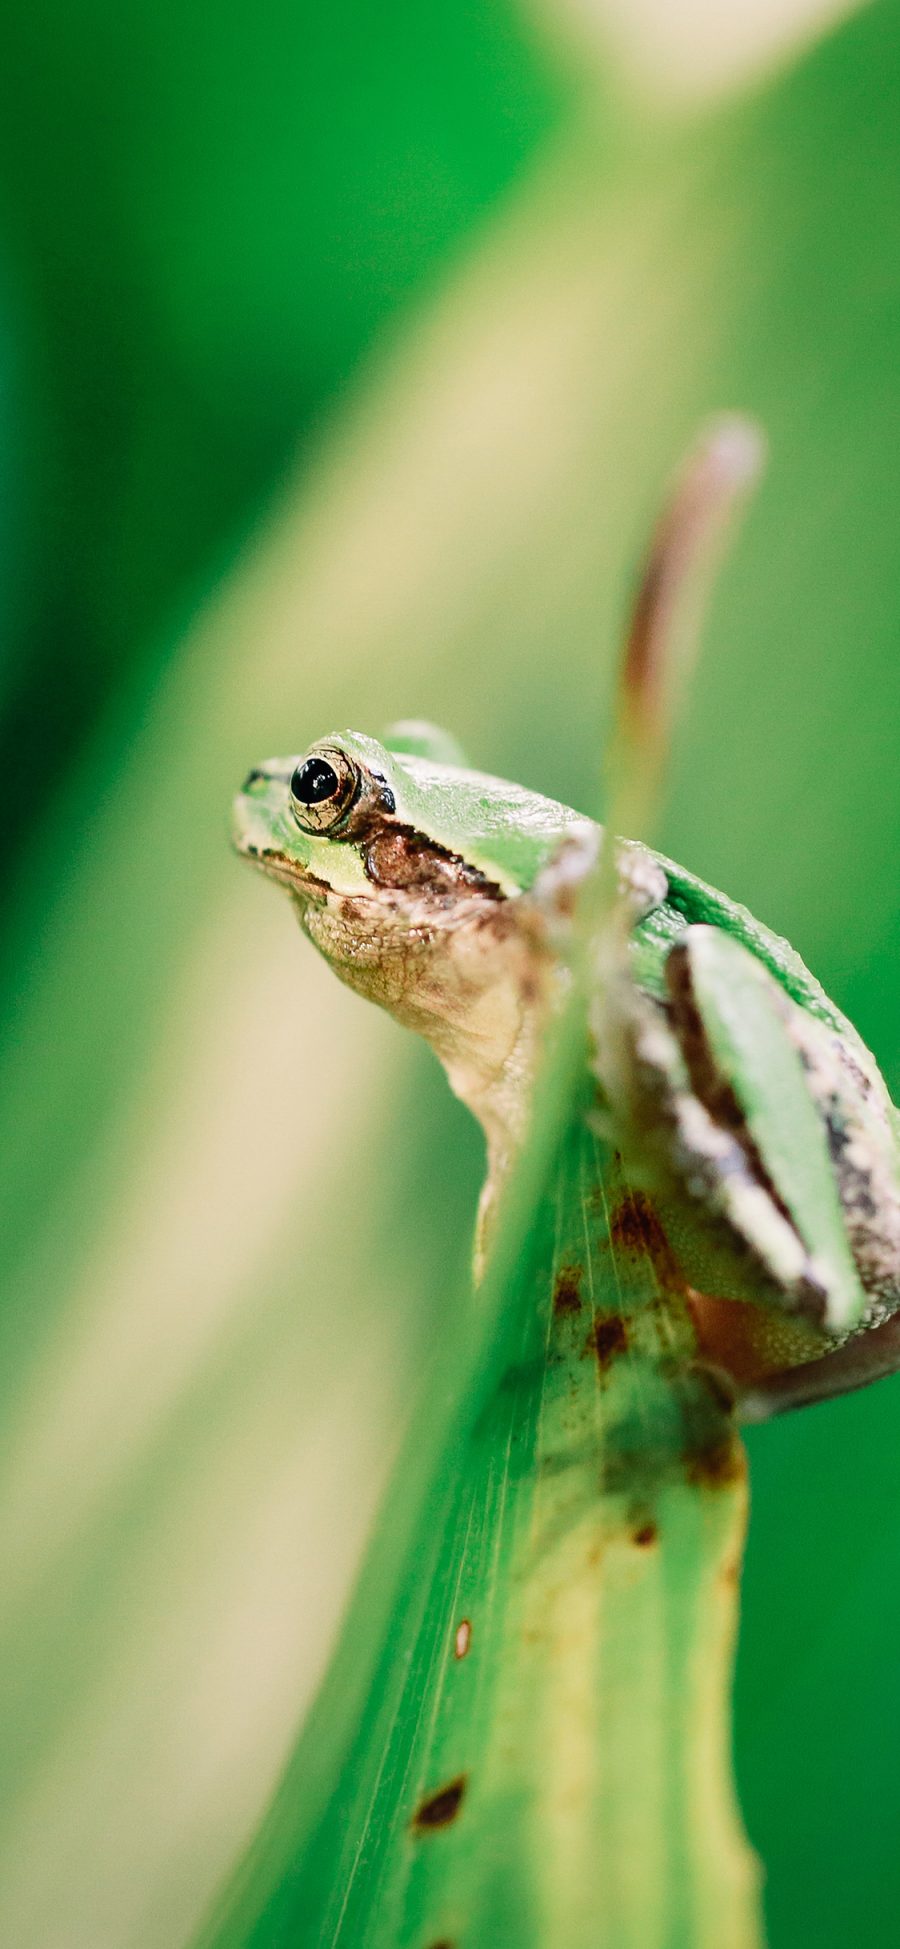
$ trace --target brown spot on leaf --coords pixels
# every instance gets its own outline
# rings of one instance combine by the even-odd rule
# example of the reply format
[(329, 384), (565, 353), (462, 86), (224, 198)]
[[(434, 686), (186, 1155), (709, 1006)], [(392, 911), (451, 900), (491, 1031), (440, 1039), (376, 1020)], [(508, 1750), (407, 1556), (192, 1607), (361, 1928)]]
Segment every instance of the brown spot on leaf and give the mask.
[(461, 1774), (421, 1802), (414, 1815), (412, 1825), (416, 1833), (427, 1833), (448, 1825), (457, 1818), (466, 1789), (467, 1775)]
[(580, 1284), (582, 1276), (582, 1268), (580, 1264), (572, 1264), (561, 1267), (555, 1281), (553, 1300), (554, 1311), (557, 1316), (571, 1315), (581, 1310)]
[(656, 1524), (651, 1521), (645, 1521), (633, 1530), (631, 1539), (634, 1545), (642, 1549), (651, 1547), (658, 1542), (658, 1530)]
[(454, 1655), (457, 1660), (463, 1659), (467, 1654), (470, 1648), (472, 1632), (471, 1621), (467, 1618), (463, 1618), (457, 1627), (454, 1639)]
[(610, 1242), (621, 1251), (647, 1254), (660, 1270), (674, 1271), (674, 1261), (668, 1239), (653, 1205), (641, 1191), (631, 1191), (610, 1215)]
[(618, 1314), (612, 1313), (597, 1317), (586, 1342), (585, 1352), (593, 1352), (602, 1370), (608, 1368), (615, 1359), (626, 1351), (628, 1344), (628, 1329), (626, 1321)]
[(689, 1450), (685, 1456), (685, 1470), (688, 1481), (694, 1485), (715, 1489), (731, 1485), (743, 1479), (746, 1465), (743, 1448), (736, 1435), (720, 1435), (701, 1446)]

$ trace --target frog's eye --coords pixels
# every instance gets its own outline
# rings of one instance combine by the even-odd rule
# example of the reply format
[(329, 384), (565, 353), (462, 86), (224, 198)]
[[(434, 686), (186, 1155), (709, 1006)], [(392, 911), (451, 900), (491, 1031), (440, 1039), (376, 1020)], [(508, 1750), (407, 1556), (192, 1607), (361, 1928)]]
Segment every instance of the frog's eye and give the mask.
[(346, 754), (336, 747), (310, 754), (294, 770), (290, 783), (292, 809), (298, 825), (305, 831), (316, 834), (329, 832), (340, 823), (358, 793), (360, 782), (359, 769)]

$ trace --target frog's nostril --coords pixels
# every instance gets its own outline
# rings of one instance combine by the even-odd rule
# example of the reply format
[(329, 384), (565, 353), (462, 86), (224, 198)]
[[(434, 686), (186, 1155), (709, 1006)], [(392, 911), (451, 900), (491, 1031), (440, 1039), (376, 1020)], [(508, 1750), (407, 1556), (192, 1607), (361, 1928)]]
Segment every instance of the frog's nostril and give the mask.
[(253, 768), (247, 775), (241, 788), (244, 793), (250, 792), (255, 784), (266, 777), (266, 773), (262, 770), (258, 768)]

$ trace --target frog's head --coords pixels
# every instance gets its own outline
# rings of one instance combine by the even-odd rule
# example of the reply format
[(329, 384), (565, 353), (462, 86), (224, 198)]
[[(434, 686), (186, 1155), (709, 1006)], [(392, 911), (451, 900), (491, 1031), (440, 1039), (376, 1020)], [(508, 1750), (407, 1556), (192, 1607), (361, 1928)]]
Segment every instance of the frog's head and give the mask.
[(325, 737), (301, 756), (267, 760), (250, 772), (234, 804), (236, 848), (289, 888), (305, 909), (328, 899), (368, 903), (350, 915), (369, 939), (373, 928), (389, 934), (427, 918), (436, 926), (453, 924), (455, 908), (473, 896), (495, 903), (527, 891), (565, 833), (586, 823), (566, 807), (508, 782), (467, 769), (448, 738), (426, 726), (409, 726), (387, 745), (350, 730)]
[(234, 832), (236, 848), (289, 890), (309, 936), (342, 979), (424, 1034), (438, 1050), (458, 1091), (485, 1117), (485, 1099), (522, 1038), (524, 1017), (538, 988), (534, 928), (522, 927), (527, 895), (565, 837), (587, 824), (568, 808), (504, 781), (466, 769), (447, 739), (422, 727), (407, 728), (384, 744), (352, 731), (326, 736), (301, 755), (269, 760), (251, 770), (235, 803)]

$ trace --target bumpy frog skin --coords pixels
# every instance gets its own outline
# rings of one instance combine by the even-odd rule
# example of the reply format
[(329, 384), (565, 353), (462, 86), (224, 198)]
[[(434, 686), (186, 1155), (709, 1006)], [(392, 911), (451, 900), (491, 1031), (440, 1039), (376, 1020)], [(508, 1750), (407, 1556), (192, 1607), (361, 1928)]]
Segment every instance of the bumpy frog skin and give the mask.
[[(631, 931), (626, 966), (598, 984), (593, 1020), (596, 1114), (652, 1196), (691, 1297), (701, 1352), (724, 1371), (747, 1419), (856, 1387), (900, 1364), (900, 1198), (896, 1115), (872, 1056), (789, 947), (725, 897), (645, 847), (622, 843), (616, 864)], [(287, 889), (307, 934), (343, 981), (425, 1036), (486, 1133), (489, 1163), (479, 1232), (483, 1244), (498, 1186), (522, 1138), (543, 1038), (568, 977), (564, 937), (576, 887), (602, 844), (602, 830), (562, 804), (464, 767), (445, 735), (420, 726), (381, 743), (353, 731), (328, 735), (299, 756), (267, 760), (251, 771), (234, 805), (236, 849)]]

